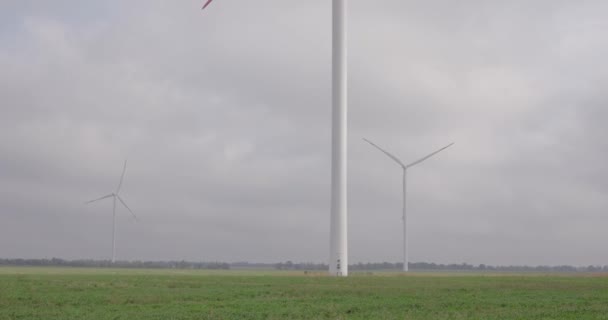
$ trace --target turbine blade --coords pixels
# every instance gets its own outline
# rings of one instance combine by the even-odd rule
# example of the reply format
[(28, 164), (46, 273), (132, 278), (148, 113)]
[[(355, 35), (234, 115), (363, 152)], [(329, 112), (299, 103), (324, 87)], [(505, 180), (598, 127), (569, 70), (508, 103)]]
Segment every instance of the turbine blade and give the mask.
[(136, 216), (133, 212), (124, 201), (119, 195), (116, 195), (116, 196), (119, 200), (128, 210), (133, 216), (136, 221), (138, 220)]
[(411, 167), (424, 161), (438, 153), (446, 149), (454, 144), (455, 143), (450, 143), (450, 144), (428, 155), (405, 166), (407, 168)]
[(118, 194), (121, 188), (123, 182), (126, 169), (127, 161), (128, 160), (125, 160), (122, 173), (121, 176), (117, 189), (115, 193)]
[(203, 10), (214, 0), (209, 0), (203, 5), (202, 10)]
[(387, 151), (383, 149), (374, 143), (369, 140), (365, 138), (362, 139), (367, 142), (385, 154), (396, 162), (402, 167), (406, 167), (405, 166), (398, 158)]
[(85, 204), (87, 204), (97, 201), (101, 200), (114, 196), (114, 194), (111, 194), (104, 196), (96, 199), (85, 202)]

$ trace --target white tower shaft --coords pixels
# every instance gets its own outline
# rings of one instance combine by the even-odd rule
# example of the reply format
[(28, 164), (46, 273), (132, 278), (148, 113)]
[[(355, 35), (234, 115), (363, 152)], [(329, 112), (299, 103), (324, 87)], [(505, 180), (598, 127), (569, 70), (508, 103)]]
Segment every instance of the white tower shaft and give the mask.
[(115, 258), (116, 238), (116, 197), (115, 195), (111, 198), (113, 198), (113, 220), (112, 239), (112, 257), (111, 262), (114, 263), (115, 263)]
[(333, 53), (332, 64), (332, 172), (331, 212), (330, 234), (330, 250), (329, 273), (335, 276), (348, 276), (347, 227), (347, 41), (346, 37), (347, 31), (346, 6), (347, 0), (333, 0), (333, 28), (332, 47)]
[(407, 239), (407, 226), (406, 203), (406, 199), (407, 181), (406, 183), (407, 177), (407, 169), (403, 169), (403, 218), (402, 216), (403, 222), (403, 271), (406, 272), (408, 271), (408, 260)]

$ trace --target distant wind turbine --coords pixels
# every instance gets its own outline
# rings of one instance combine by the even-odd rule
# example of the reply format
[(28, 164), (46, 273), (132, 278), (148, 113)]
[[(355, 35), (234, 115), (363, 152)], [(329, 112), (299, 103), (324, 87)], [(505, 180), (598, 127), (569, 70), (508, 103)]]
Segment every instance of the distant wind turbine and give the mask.
[(125, 160), (121, 177), (118, 185), (115, 192), (96, 199), (85, 202), (87, 204), (109, 198), (113, 198), (113, 218), (112, 241), (112, 256), (111, 260), (113, 264), (115, 262), (116, 226), (116, 200), (118, 200), (132, 215), (137, 222), (137, 218), (133, 212), (119, 195), (120, 190), (123, 182), (126, 169), (127, 161)]
[(395, 156), (367, 139), (363, 138), (363, 140), (367, 142), (382, 152), (397, 163), (403, 170), (403, 217), (402, 215), (403, 223), (403, 271), (406, 272), (408, 271), (408, 263), (407, 240), (407, 235), (406, 212), (406, 183), (407, 169), (416, 165), (424, 161), (442, 151), (453, 145), (455, 143), (450, 143), (450, 144), (438, 150), (431, 153), (424, 157), (409, 164), (405, 164)]

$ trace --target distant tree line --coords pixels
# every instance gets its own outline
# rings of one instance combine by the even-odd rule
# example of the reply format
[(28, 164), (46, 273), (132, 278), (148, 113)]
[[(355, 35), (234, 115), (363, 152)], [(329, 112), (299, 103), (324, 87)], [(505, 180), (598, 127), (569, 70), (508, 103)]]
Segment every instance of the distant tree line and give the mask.
[[(578, 267), (566, 265), (556, 266), (494, 266), (482, 264), (474, 265), (464, 263), (460, 264), (441, 264), (422, 262), (408, 263), (409, 270), (428, 271), (485, 271), (508, 272), (608, 272), (608, 265), (604, 266), (588, 266)], [(360, 263), (349, 265), (349, 270), (354, 271), (397, 271), (403, 269), (403, 263), (398, 263), (382, 262), (380, 263)], [(282, 270), (327, 270), (329, 265), (323, 264), (299, 263), (287, 262), (275, 264), (275, 269)]]
[(50, 259), (0, 259), (0, 266), (51, 266), (74, 267), (117, 268), (137, 268), (168, 269), (172, 268), (181, 269), (209, 269), (213, 270), (226, 269), (230, 269), (229, 263), (213, 262), (199, 262), (177, 261), (117, 261), (113, 263), (108, 260), (65, 260), (56, 258)]
[(278, 263), (274, 265), (275, 269), (282, 270), (325, 270), (329, 269), (327, 264), (307, 263), (293, 263), (292, 261), (288, 261), (283, 263)]
[[(303, 263), (295, 263), (291, 261), (276, 263), (260, 263), (238, 262), (233, 263), (217, 262), (162, 261), (118, 261), (114, 263), (108, 260), (66, 260), (57, 258), (47, 259), (0, 259), (0, 266), (49, 266), (72, 267), (117, 268), (140, 268), (163, 269), (206, 269), (210, 270), (247, 269), (255, 268), (260, 269), (293, 270), (311, 271), (328, 270), (328, 264), (307, 262)], [(441, 264), (422, 262), (415, 262), (408, 265), (410, 270), (427, 271), (473, 271), (518, 272), (608, 272), (608, 266), (571, 266), (567, 265), (555, 266), (494, 266), (482, 264), (474, 265), (464, 263), (460, 264)], [(402, 270), (403, 263), (377, 262), (371, 263), (357, 263), (348, 266), (351, 271), (395, 271)]]

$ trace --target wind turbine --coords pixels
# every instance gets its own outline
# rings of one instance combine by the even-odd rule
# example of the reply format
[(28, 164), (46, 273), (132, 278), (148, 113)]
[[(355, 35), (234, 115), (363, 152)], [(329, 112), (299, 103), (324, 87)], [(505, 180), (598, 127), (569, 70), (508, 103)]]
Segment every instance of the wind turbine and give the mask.
[[(332, 41), (332, 168), (331, 179), (332, 183), (331, 196), (330, 243), (329, 271), (330, 275), (339, 276), (348, 276), (347, 219), (347, 36), (347, 19), (346, 14), (347, 0), (332, 0), (333, 4), (332, 9), (333, 14), (332, 23), (333, 34)], [(201, 9), (205, 9), (213, 0), (207, 0)]]
[(382, 152), (398, 164), (403, 170), (402, 180), (403, 194), (403, 214), (402, 218), (403, 222), (403, 271), (406, 272), (408, 271), (408, 264), (407, 241), (406, 206), (406, 184), (407, 170), (412, 167), (424, 161), (442, 151), (453, 145), (455, 143), (451, 143), (444, 147), (429, 154), (424, 157), (409, 164), (405, 164), (395, 156), (387, 151), (383, 149), (374, 143), (367, 139), (363, 138), (363, 140), (367, 142)]
[(137, 218), (133, 212), (119, 195), (120, 190), (123, 182), (126, 169), (127, 161), (125, 160), (121, 177), (118, 185), (115, 192), (96, 199), (85, 202), (87, 204), (109, 198), (113, 198), (113, 218), (112, 241), (112, 256), (111, 260), (113, 264), (115, 262), (116, 226), (116, 200), (118, 200), (132, 215), (137, 222)]

